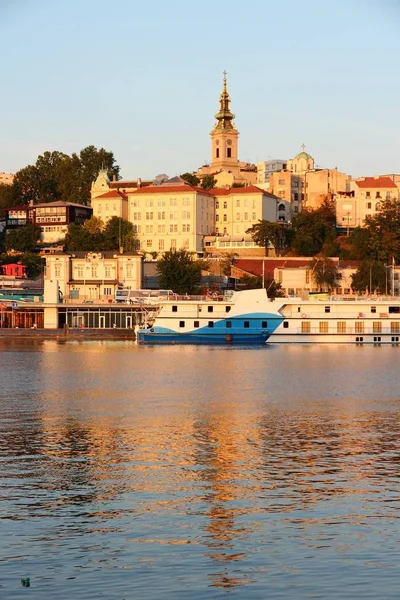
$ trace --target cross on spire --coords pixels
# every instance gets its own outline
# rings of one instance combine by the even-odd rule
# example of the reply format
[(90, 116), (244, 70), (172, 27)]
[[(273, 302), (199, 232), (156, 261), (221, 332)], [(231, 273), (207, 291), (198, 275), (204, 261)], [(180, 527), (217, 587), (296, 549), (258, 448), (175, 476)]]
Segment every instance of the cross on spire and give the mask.
[(301, 146), (303, 153), (305, 151), (306, 145), (303, 143)]

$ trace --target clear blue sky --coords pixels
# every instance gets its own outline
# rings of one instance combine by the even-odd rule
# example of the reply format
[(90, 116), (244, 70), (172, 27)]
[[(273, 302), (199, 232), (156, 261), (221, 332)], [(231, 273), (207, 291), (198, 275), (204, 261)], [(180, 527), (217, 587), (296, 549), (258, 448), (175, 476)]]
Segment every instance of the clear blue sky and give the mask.
[(223, 70), (228, 70), (228, 85), (240, 135), (239, 148), (240, 159), (252, 161), (294, 157), (304, 142), (319, 166), (336, 167), (355, 176), (400, 172), (400, 159), (398, 147), (400, 111), (399, 45), (400, 3), (396, 0), (285, 0), (255, 0), (251, 2), (204, 0), (197, 2), (189, 0), (150, 1), (120, 0), (0, 0), (1, 99), (0, 171), (13, 172), (36, 161), (37, 155), (49, 149), (71, 153), (91, 144), (113, 151), (124, 178), (136, 177), (149, 178), (164, 172), (171, 176), (198, 168), (210, 154), (209, 136), (217, 110)]

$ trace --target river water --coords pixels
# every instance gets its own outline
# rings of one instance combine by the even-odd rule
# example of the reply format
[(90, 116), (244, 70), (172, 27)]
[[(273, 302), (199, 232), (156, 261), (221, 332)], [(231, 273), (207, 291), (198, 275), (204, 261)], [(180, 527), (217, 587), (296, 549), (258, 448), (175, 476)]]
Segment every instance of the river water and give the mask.
[[(400, 575), (399, 484), (400, 468), (400, 412), (399, 371), (400, 347), (272, 346), (257, 348), (172, 346), (168, 347), (138, 347), (129, 342), (0, 341), (0, 596), (1, 600), (116, 599), (244, 598), (249, 599), (399, 599)], [(29, 589), (20, 582), (30, 577)]]

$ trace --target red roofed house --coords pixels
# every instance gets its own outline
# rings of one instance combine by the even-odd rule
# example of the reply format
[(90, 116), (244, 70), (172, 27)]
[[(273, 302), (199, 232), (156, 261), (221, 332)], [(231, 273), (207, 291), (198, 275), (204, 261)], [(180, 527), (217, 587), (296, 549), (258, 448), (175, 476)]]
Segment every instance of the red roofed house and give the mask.
[(351, 191), (345, 194), (337, 194), (335, 198), (336, 203), (337, 221), (337, 226), (345, 228), (362, 226), (366, 217), (374, 215), (379, 207), (382, 200), (394, 199), (398, 201), (399, 195), (399, 189), (391, 176), (376, 176), (374, 177), (365, 177), (351, 181)]
[[(265, 281), (273, 279), (282, 286), (285, 295), (294, 295), (299, 296), (307, 292), (316, 292), (320, 291), (313, 280), (310, 265), (314, 259), (310, 257), (293, 257), (271, 258), (267, 257), (263, 258), (235, 259), (231, 272), (232, 277), (239, 279), (245, 274), (260, 277), (264, 276)], [(334, 256), (331, 260), (335, 262), (338, 270), (337, 287), (332, 293), (332, 295), (348, 295), (352, 294), (351, 285), (352, 281), (351, 276), (356, 270), (358, 265), (358, 261), (344, 261)]]
[(26, 277), (26, 266), (19, 262), (17, 263), (13, 263), (5, 264), (0, 267), (2, 272), (2, 275), (8, 277)]

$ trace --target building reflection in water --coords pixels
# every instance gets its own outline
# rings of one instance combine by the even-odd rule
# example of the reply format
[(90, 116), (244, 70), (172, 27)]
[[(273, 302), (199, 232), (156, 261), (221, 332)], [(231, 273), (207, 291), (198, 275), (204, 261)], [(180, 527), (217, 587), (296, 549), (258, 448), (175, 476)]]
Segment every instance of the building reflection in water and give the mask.
[[(269, 570), (278, 530), (296, 537), (317, 523), (324, 526), (336, 520), (351, 519), (354, 525), (365, 521), (364, 513), (345, 515), (334, 499), (361, 496), (370, 515), (377, 509), (380, 487), (392, 480), (394, 490), (399, 480), (398, 410), (381, 411), (359, 398), (356, 403), (344, 395), (335, 403), (308, 402), (295, 396), (280, 404), (271, 398), (268, 374), (257, 389), (255, 372), (251, 370), (252, 354), (230, 353), (228, 367), (217, 365), (212, 351), (203, 359), (202, 368), (208, 377), (199, 378), (193, 349), (184, 351), (192, 357), (179, 372), (173, 371), (171, 357), (161, 349), (157, 370), (151, 376), (133, 367), (132, 354), (105, 352), (101, 344), (78, 347), (76, 352), (61, 351), (51, 342), (29, 375), (30, 393), (8, 388), (11, 400), (3, 410), (0, 441), (4, 459), (0, 483), (4, 502), (13, 507), (13, 494), (21, 493), (18, 514), (7, 514), (10, 519), (56, 518), (45, 532), (49, 540), (70, 535), (121, 533), (116, 551), (122, 552), (127, 544), (149, 548), (146, 560), (156, 562), (160, 545), (185, 546), (188, 554), (200, 546), (210, 586), (229, 589), (254, 583), (257, 568)], [(248, 554), (260, 553), (258, 565), (249, 567)], [(379, 506), (380, 515), (396, 511), (395, 505)], [(146, 361), (155, 355), (145, 350)], [(10, 485), (10, 479), (16, 482), (17, 493)], [(251, 375), (243, 382), (243, 369)], [(105, 548), (112, 542), (102, 537)]]

